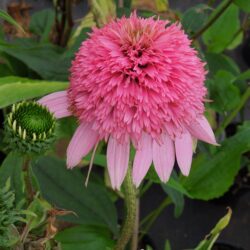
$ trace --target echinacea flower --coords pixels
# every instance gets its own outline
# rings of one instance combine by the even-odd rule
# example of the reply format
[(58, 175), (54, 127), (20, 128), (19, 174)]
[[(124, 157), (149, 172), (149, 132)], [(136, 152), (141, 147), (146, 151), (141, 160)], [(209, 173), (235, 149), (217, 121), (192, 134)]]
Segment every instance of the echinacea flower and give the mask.
[(72, 168), (97, 145), (99, 141), (103, 139), (107, 141), (107, 160), (109, 174), (113, 188), (119, 189), (124, 178), (128, 167), (131, 143), (135, 148), (136, 152), (133, 164), (133, 181), (138, 187), (153, 161), (156, 172), (162, 181), (166, 182), (169, 178), (176, 159), (183, 175), (188, 175), (190, 170), (193, 152), (193, 141), (198, 139), (211, 144), (217, 144), (212, 130), (204, 115), (204, 102), (206, 91), (204, 84), (206, 72), (204, 68), (205, 63), (200, 60), (196, 52), (191, 46), (191, 42), (179, 24), (171, 24), (167, 21), (141, 18), (134, 13), (128, 18), (124, 17), (113, 21), (100, 29), (94, 28), (89, 39), (83, 42), (72, 64), (69, 90), (51, 94), (43, 98), (39, 102), (47, 107), (58, 118), (74, 115), (78, 118), (79, 125), (67, 149), (67, 167)]

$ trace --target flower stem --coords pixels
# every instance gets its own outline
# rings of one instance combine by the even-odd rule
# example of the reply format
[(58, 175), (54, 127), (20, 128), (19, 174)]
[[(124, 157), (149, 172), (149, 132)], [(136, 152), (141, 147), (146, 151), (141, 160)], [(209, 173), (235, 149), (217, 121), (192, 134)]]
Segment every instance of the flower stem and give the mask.
[(131, 168), (129, 166), (128, 171), (126, 177), (124, 181), (124, 186), (125, 198), (124, 198), (126, 206), (127, 214), (126, 213), (126, 218), (122, 227), (121, 233), (114, 248), (114, 250), (124, 250), (126, 246), (131, 238), (134, 231), (134, 227), (135, 227), (137, 208), (136, 210), (137, 205), (136, 190), (135, 186), (133, 185), (131, 172)]
[(250, 87), (248, 87), (244, 94), (242, 96), (240, 101), (238, 105), (225, 119), (222, 123), (220, 127), (217, 129), (216, 134), (217, 135), (224, 131), (224, 130), (231, 122), (236, 116), (238, 113), (244, 106), (247, 101), (250, 97)]
[(224, 6), (222, 6), (222, 7), (218, 12), (218, 13), (213, 16), (199, 31), (198, 29), (198, 32), (192, 36), (193, 41), (194, 40), (201, 36), (218, 18), (222, 15), (233, 2), (233, 0), (228, 0)]
[(31, 181), (30, 170), (30, 157), (26, 156), (24, 160), (23, 169), (25, 173), (24, 178), (25, 184), (27, 195), (27, 199), (30, 203), (33, 199), (34, 194), (32, 185)]
[(139, 227), (140, 210), (140, 201), (138, 197), (136, 200), (136, 217), (135, 221), (134, 230), (131, 242), (131, 250), (137, 250), (138, 244)]

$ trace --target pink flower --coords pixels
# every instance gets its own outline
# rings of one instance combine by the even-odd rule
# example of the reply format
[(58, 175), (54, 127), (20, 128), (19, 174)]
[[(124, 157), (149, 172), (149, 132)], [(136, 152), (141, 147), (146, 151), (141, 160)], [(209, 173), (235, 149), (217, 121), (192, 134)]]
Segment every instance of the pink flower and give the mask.
[(100, 29), (94, 28), (90, 38), (83, 42), (72, 64), (71, 70), (70, 85), (68, 90), (51, 94), (43, 98), (39, 102), (45, 105), (59, 118), (74, 115), (79, 119), (79, 125), (68, 147), (67, 154), (67, 164), (70, 169), (76, 166), (84, 156), (88, 154), (101, 139), (108, 141), (107, 152), (108, 170), (113, 188), (119, 189), (124, 178), (128, 167), (131, 141), (136, 150), (133, 166), (133, 178), (135, 185), (139, 186), (153, 161), (156, 172), (162, 181), (166, 182), (169, 178), (176, 159), (182, 173), (187, 176), (190, 170), (193, 152), (192, 147), (194, 139), (199, 139), (211, 144), (217, 144), (212, 130), (204, 115), (204, 100), (206, 93), (206, 89), (204, 85), (205, 75), (204, 64), (199, 58), (196, 51), (191, 47), (191, 42), (178, 24), (171, 24), (167, 21), (138, 18), (135, 12), (130, 18), (122, 18), (112, 22)]

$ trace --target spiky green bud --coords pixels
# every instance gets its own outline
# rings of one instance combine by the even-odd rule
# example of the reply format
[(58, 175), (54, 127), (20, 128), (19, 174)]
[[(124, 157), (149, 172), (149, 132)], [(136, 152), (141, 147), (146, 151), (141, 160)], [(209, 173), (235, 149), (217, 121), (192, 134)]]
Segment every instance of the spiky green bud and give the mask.
[(9, 148), (12, 150), (18, 151), (25, 154), (35, 153), (36, 154), (40, 154), (48, 150), (51, 145), (55, 139), (55, 133), (56, 121), (52, 113), (45, 107), (36, 102), (23, 102), (21, 103), (15, 104), (12, 106), (12, 110), (9, 114), (5, 123), (5, 127), (6, 135), (5, 141), (7, 142)]

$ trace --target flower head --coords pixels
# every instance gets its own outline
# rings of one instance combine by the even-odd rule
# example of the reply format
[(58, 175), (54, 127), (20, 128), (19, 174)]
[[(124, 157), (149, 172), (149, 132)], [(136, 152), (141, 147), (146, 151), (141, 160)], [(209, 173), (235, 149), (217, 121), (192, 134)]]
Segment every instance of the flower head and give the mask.
[(39, 154), (48, 150), (55, 139), (55, 131), (56, 121), (52, 113), (45, 107), (35, 102), (21, 102), (23, 103), (14, 104), (12, 107), (12, 111), (8, 114), (7, 120), (5, 124), (6, 137), (5, 139), (8, 143), (8, 147), (19, 152), (27, 154)]
[(140, 18), (134, 13), (128, 18), (123, 18), (113, 21), (100, 29), (95, 28), (88, 39), (83, 42), (72, 64), (71, 70), (70, 85), (68, 91), (55, 93), (43, 98), (40, 102), (48, 107), (58, 118), (72, 114), (78, 118), (80, 124), (73, 137), (68, 148), (67, 162), (69, 167), (73, 167), (102, 139), (108, 140), (107, 157), (109, 174), (113, 188), (119, 188), (127, 171), (131, 141), (136, 150), (133, 166), (133, 182), (138, 186), (147, 172), (152, 162), (161, 180), (166, 182), (171, 174), (176, 157), (179, 167), (184, 175), (188, 175), (192, 159), (192, 146), (194, 137), (209, 143), (216, 144), (213, 132), (204, 116), (204, 100), (206, 93), (206, 89), (204, 85), (205, 75), (204, 63), (199, 59), (196, 52), (191, 46), (191, 42), (178, 24), (171, 24), (167, 21)]

